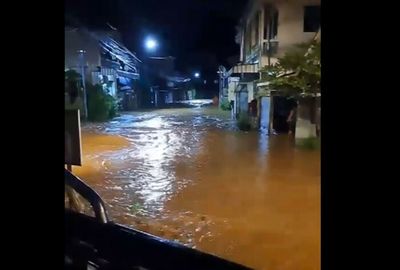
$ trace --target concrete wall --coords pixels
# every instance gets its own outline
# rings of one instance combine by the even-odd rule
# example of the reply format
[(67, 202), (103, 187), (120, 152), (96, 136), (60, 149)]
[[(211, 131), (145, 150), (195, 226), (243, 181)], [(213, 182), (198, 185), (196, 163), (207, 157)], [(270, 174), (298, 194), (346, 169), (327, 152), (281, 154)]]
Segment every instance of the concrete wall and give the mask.
[(248, 103), (250, 103), (254, 98), (254, 84), (253, 82), (249, 82), (248, 84), (247, 82), (248, 98)]
[[(260, 67), (263, 67), (268, 65), (268, 57), (266, 56), (262, 56), (261, 59), (260, 63)], [(272, 65), (278, 62), (278, 58), (274, 57), (271, 57), (270, 60), (271, 65)]]
[(317, 112), (313, 108), (317, 105), (315, 99), (311, 98), (303, 98), (299, 100), (296, 125), (295, 138), (298, 139), (304, 139), (317, 136), (317, 128), (315, 116), (313, 113)]
[[(314, 38), (316, 34), (315, 32), (304, 32), (304, 7), (310, 5), (320, 5), (321, 0), (255, 0), (250, 2), (251, 6), (244, 20), (244, 24), (250, 25), (253, 22), (257, 12), (261, 11), (258, 28), (260, 32), (257, 44), (262, 48), (263, 37), (264, 33), (264, 6), (269, 3), (273, 4), (277, 8), (279, 13), (278, 22), (278, 32), (277, 39), (279, 43), (277, 57), (281, 56), (294, 45), (305, 42), (307, 42)], [(267, 64), (267, 57), (259, 55), (260, 59), (259, 63), (261, 68)], [(244, 32), (242, 45), (245, 44), (252, 44), (247, 39), (255, 35), (247, 35)], [(246, 59), (250, 56), (250, 52), (247, 52), (241, 48), (243, 55), (242, 60)], [(271, 62), (277, 61), (273, 57)]]
[(238, 77), (230, 77), (228, 80), (228, 100), (231, 101), (233, 100), (234, 101), (236, 96), (235, 95), (235, 90), (239, 82), (240, 78)]
[(65, 94), (65, 109), (71, 109), (71, 110), (75, 109), (79, 109), (81, 114), (82, 115), (83, 115), (84, 109), (83, 103), (83, 99), (79, 96), (76, 98), (75, 102), (71, 104), (70, 102), (70, 98), (68, 94)]
[(275, 4), (279, 12), (278, 29), (278, 33), (277, 38), (279, 42), (278, 53), (279, 56), (283, 55), (286, 50), (290, 49), (294, 45), (312, 40), (316, 34), (315, 32), (304, 32), (304, 6), (311, 5), (320, 5), (320, 0), (294, 0), (290, 1), (279, 1)]

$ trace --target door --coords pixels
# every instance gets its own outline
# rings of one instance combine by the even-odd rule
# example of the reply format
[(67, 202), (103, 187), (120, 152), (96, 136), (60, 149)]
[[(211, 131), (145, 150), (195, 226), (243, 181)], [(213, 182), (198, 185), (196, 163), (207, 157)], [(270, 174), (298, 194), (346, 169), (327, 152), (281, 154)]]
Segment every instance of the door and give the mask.
[(242, 88), (239, 93), (239, 109), (238, 111), (239, 115), (243, 113), (247, 114), (248, 112), (248, 95), (247, 86), (242, 86)]
[(260, 122), (260, 127), (262, 130), (269, 131), (270, 113), (270, 97), (262, 97), (261, 100)]
[(288, 133), (289, 129), (289, 126), (287, 120), (291, 110), (291, 101), (285, 97), (283, 96), (275, 95), (273, 98), (273, 105), (272, 103), (273, 109), (273, 130), (278, 133)]

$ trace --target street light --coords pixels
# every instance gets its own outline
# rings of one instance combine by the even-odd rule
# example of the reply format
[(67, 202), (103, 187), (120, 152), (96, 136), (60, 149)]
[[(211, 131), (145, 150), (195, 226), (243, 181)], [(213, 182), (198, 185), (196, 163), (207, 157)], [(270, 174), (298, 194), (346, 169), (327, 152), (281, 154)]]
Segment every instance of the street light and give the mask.
[(158, 43), (155, 39), (151, 37), (147, 37), (145, 40), (145, 46), (148, 51), (153, 51), (158, 47)]
[(200, 73), (199, 72), (195, 72), (194, 75), (195, 78), (199, 78), (200, 77)]

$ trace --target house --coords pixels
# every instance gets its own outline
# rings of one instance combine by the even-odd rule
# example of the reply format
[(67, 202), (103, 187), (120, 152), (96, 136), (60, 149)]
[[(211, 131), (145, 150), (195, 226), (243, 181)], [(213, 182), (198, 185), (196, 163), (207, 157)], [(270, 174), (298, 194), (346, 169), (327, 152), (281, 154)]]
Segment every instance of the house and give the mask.
[(146, 60), (145, 71), (146, 79), (149, 83), (152, 95), (152, 103), (154, 107), (164, 107), (173, 105), (183, 101), (193, 99), (195, 94), (191, 86), (191, 79), (183, 74), (175, 70), (175, 63), (174, 65), (175, 58), (171, 56), (165, 57), (150, 57)]
[(120, 98), (122, 102), (122, 106), (124, 110), (135, 109), (138, 107), (138, 90), (136, 86), (137, 82), (140, 78), (139, 73), (140, 60), (121, 43), (119, 33), (114, 28), (110, 28), (104, 31), (92, 31), (82, 27), (65, 27), (65, 70), (72, 69), (84, 75), (85, 80), (94, 85), (98, 84), (102, 85), (103, 90), (116, 98)]
[(260, 78), (260, 68), (276, 63), (278, 58), (282, 56), (297, 44), (307, 42), (320, 35), (320, 0), (250, 0), (247, 5), (237, 28), (236, 42), (240, 45), (240, 62), (222, 74), (225, 79), (223, 97), (234, 103), (234, 111), (236, 115), (247, 112), (249, 108), (248, 104), (256, 98), (258, 107), (257, 114), (260, 127), (270, 131), (275, 130), (276, 126), (284, 125), (283, 121), (289, 112), (288, 106), (278, 92), (268, 90), (268, 83), (261, 83), (257, 82)]

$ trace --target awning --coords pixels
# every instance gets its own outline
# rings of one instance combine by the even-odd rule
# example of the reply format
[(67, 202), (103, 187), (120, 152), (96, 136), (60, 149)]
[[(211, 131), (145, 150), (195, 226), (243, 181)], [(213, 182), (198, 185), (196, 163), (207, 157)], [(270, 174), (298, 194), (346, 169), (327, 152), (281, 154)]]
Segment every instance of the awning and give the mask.
[(121, 70), (117, 70), (117, 72), (118, 76), (123, 77), (125, 77), (136, 80), (139, 79), (139, 74), (137, 73), (130, 72)]
[(118, 89), (121, 91), (127, 91), (132, 90), (132, 87), (128, 86), (122, 86), (122, 87)]

